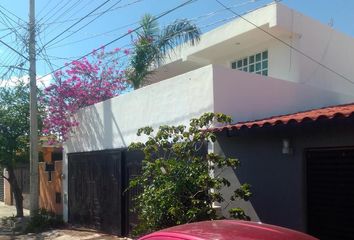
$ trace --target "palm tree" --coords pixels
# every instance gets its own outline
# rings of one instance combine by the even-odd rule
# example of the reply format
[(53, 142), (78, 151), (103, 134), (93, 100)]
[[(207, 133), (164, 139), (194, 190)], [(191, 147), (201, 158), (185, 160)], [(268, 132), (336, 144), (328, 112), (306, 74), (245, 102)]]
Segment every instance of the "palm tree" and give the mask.
[(199, 42), (201, 33), (197, 26), (186, 19), (182, 19), (176, 20), (172, 23), (161, 29), (159, 27), (157, 22), (151, 14), (145, 14), (140, 21), (141, 28), (136, 32), (136, 39), (133, 41), (134, 43), (133, 51), (130, 60), (130, 65), (126, 73), (127, 80), (131, 83), (135, 90), (143, 85), (149, 75), (153, 73), (152, 68), (159, 66), (174, 48), (185, 43), (189, 43), (190, 45), (194, 45)]

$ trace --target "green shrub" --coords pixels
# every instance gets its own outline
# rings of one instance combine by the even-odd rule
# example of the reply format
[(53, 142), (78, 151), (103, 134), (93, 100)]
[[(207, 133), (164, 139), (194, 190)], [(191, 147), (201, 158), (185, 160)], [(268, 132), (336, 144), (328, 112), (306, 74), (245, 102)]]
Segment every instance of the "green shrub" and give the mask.
[(39, 210), (35, 212), (35, 214), (31, 217), (30, 218), (25, 229), (25, 232), (30, 233), (28, 232), (35, 233), (42, 232), (46, 230), (54, 228), (58, 228), (64, 226), (64, 222), (61, 215), (56, 215), (52, 212), (48, 211), (45, 209), (39, 209)]
[[(217, 219), (216, 212), (212, 206), (214, 202), (229, 202), (240, 199), (247, 201), (251, 195), (250, 186), (246, 183), (236, 189), (232, 189), (233, 194), (230, 199), (225, 199), (220, 192), (221, 188), (230, 187), (230, 182), (219, 174), (212, 176), (210, 173), (217, 169), (218, 173), (227, 167), (237, 168), (240, 162), (236, 159), (228, 158), (212, 153), (207, 153), (207, 143), (216, 141), (216, 135), (207, 129), (215, 123), (231, 123), (231, 118), (223, 114), (206, 113), (198, 119), (192, 119), (188, 128), (184, 126), (160, 126), (156, 134), (150, 126), (138, 130), (138, 136), (144, 134), (148, 139), (144, 142), (132, 143), (128, 149), (144, 151), (144, 157), (141, 175), (130, 181), (130, 188), (139, 188), (139, 193), (135, 200), (135, 209), (140, 220), (135, 233), (145, 233), (180, 224), (204, 220)], [(249, 219), (241, 208), (230, 209), (230, 216), (240, 219)]]

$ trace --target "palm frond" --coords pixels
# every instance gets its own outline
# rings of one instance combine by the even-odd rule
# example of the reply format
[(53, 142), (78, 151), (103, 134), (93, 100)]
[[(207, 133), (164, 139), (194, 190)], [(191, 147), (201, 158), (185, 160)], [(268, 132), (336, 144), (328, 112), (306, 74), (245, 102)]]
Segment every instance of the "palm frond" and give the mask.
[(193, 46), (200, 41), (200, 37), (201, 33), (199, 29), (195, 24), (190, 21), (186, 19), (175, 20), (172, 24), (170, 24), (164, 28), (161, 32), (157, 42), (158, 48), (160, 49), (161, 55), (160, 57), (163, 57), (176, 47), (186, 43), (188, 43)]
[(154, 20), (154, 17), (150, 14), (146, 14), (144, 15), (143, 15), (139, 23), (142, 28), (137, 32), (138, 36), (141, 38), (154, 38), (158, 36), (159, 32), (159, 27), (158, 22)]

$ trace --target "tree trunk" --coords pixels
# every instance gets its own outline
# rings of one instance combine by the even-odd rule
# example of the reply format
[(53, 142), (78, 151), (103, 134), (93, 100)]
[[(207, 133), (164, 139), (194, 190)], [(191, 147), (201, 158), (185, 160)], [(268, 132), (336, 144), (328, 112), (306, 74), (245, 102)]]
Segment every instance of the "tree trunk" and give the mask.
[(8, 166), (7, 169), (9, 176), (8, 180), (11, 186), (12, 192), (14, 196), (16, 205), (16, 209), (17, 213), (16, 216), (19, 217), (23, 217), (23, 200), (22, 191), (19, 186), (15, 175), (14, 170), (12, 166)]

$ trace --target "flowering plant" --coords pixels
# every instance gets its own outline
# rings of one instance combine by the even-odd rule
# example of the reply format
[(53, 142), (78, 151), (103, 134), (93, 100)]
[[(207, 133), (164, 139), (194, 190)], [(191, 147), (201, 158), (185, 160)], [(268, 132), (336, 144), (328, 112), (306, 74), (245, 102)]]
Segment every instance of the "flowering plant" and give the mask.
[(99, 50), (93, 50), (91, 55), (80, 60), (73, 61), (67, 65), (67, 70), (60, 70), (54, 73), (54, 82), (44, 89), (44, 95), (40, 100), (47, 105), (47, 114), (43, 122), (44, 125), (43, 134), (54, 134), (59, 141), (66, 141), (73, 129), (79, 124), (75, 119), (74, 114), (81, 108), (109, 99), (118, 95), (127, 88), (127, 83), (124, 78), (124, 74), (122, 70), (122, 63), (118, 60), (123, 56), (129, 54), (129, 50), (122, 50), (117, 48), (107, 53), (102, 46)]

